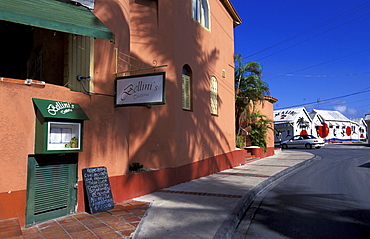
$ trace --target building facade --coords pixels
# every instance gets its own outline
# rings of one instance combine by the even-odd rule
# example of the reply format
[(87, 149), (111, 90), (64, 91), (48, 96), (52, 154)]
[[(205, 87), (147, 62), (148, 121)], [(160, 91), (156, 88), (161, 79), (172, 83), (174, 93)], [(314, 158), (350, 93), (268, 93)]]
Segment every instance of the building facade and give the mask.
[(351, 123), (351, 127), (353, 134), (352, 139), (355, 140), (361, 141), (365, 141), (367, 138), (368, 127), (366, 122), (364, 118), (352, 118), (350, 119)]
[(367, 124), (363, 118), (353, 119), (349, 119), (338, 111), (322, 110), (313, 109), (309, 114), (303, 106), (298, 108), (295, 108), (276, 110), (274, 112), (275, 142), (277, 142), (288, 139), (296, 135), (300, 135), (309, 134), (319, 138), (323, 138), (327, 142), (358, 141), (364, 141), (367, 137)]
[(274, 125), (275, 133), (274, 140), (276, 144), (280, 142), (291, 138), (296, 135), (310, 135), (313, 133), (312, 126), (312, 120), (308, 113), (304, 107), (297, 107), (299, 108), (294, 108), (278, 110), (274, 110)]
[[(342, 114), (338, 111), (318, 110), (314, 109), (310, 114), (314, 117), (316, 116), (321, 119), (320, 123), (316, 121), (316, 133), (318, 137), (324, 138), (327, 142), (346, 141), (360, 141), (361, 137), (360, 131), (358, 123), (349, 119)], [(364, 133), (363, 131), (362, 135), (362, 139), (364, 139)], [(365, 128), (362, 126), (361, 131)]]
[[(366, 114), (365, 117), (365, 119), (364, 119), (366, 123), (367, 127), (367, 129), (369, 129), (370, 125), (370, 114)], [(367, 138), (367, 142), (369, 145), (369, 137), (370, 135), (369, 130), (367, 130), (367, 134), (366, 132)]]
[[(80, 211), (85, 211), (87, 201), (84, 195), (82, 169), (98, 167), (105, 167), (108, 173), (111, 191), (115, 202), (122, 201), (238, 165), (244, 162), (244, 152), (235, 149), (234, 106), (234, 80), (233, 63), (234, 45), (233, 30), (241, 21), (229, 0), (154, 0), (85, 0), (81, 1), (27, 0), (4, 0), (0, 6), (0, 28), (3, 36), (0, 42), (2, 57), (0, 68), (0, 98), (3, 103), (0, 109), (1, 135), (5, 143), (0, 146), (3, 156), (0, 162), (0, 219), (18, 218), (22, 225), (31, 225), (38, 222)], [(128, 166), (133, 163), (140, 163), (148, 171), (140, 173), (131, 173)]]

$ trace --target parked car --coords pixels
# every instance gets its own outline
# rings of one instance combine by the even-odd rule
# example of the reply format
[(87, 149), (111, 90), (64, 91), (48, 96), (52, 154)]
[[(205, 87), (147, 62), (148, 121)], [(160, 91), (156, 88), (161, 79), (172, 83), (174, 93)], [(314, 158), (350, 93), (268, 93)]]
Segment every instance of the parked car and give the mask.
[(325, 143), (324, 139), (313, 137), (315, 136), (309, 135), (297, 135), (291, 138), (291, 139), (280, 142), (283, 149), (299, 147), (305, 147), (306, 149), (310, 149), (313, 147), (317, 148), (318, 150), (321, 146), (322, 148), (325, 144)]

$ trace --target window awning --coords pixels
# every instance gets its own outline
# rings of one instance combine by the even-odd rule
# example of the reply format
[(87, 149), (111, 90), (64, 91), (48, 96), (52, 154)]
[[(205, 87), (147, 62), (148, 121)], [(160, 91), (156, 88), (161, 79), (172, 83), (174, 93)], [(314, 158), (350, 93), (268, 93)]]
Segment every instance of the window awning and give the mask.
[(0, 9), (0, 20), (8, 21), (38, 27), (58, 31), (97, 38), (106, 39), (112, 41), (114, 40), (114, 34), (89, 10), (83, 7), (79, 7), (53, 0), (1, 0)]

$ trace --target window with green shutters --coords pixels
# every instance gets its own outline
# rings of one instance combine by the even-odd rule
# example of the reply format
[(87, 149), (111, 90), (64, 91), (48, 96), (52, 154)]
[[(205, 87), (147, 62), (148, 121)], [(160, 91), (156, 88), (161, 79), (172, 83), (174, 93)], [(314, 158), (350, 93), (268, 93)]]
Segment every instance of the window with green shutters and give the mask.
[(192, 108), (192, 100), (191, 81), (191, 70), (189, 66), (187, 65), (185, 65), (182, 70), (182, 109), (187, 110), (191, 110)]
[[(32, 83), (44, 85), (46, 83), (67, 86), (72, 90), (87, 93), (93, 93), (93, 83), (94, 37), (114, 41), (114, 34), (94, 14), (91, 10), (94, 6), (94, 1), (82, 1), (84, 6), (77, 6), (69, 1), (31, 0), (2, 0), (0, 6), (0, 27), (2, 35), (2, 42), (0, 49), (2, 56), (0, 71), (0, 76), (7, 78), (6, 81), (23, 83), (27, 78), (27, 85)], [(80, 74), (80, 80), (76, 79)]]
[(182, 108), (186, 110), (191, 110), (191, 99), (190, 82), (190, 76), (184, 75), (182, 75)]
[[(3, 57), (0, 61), (0, 76), (5, 78), (18, 79), (23, 83), (25, 79), (28, 79), (56, 85), (60, 85), (68, 87), (74, 91), (89, 93), (94, 91), (93, 86), (94, 60), (94, 38), (91, 37), (52, 31), (47, 29), (39, 28), (0, 20), (0, 27), (1, 31), (4, 36), (13, 36), (4, 38), (3, 43), (0, 47), (0, 51)], [(78, 75), (84, 76), (81, 81), (76, 80)]]

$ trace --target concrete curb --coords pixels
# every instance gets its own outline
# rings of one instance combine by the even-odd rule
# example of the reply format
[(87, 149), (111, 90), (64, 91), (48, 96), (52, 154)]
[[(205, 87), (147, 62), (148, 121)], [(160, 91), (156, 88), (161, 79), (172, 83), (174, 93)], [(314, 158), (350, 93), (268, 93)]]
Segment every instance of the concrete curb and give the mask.
[(268, 179), (262, 182), (252, 189), (245, 194), (243, 196), (233, 209), (228, 216), (224, 221), (217, 231), (213, 239), (230, 239), (234, 237), (235, 231), (244, 214), (258, 195), (265, 189), (269, 186), (276, 184), (286, 176), (292, 172), (310, 163), (315, 160), (319, 160), (320, 158), (319, 156), (315, 156), (295, 165), (285, 169), (268, 178)]

